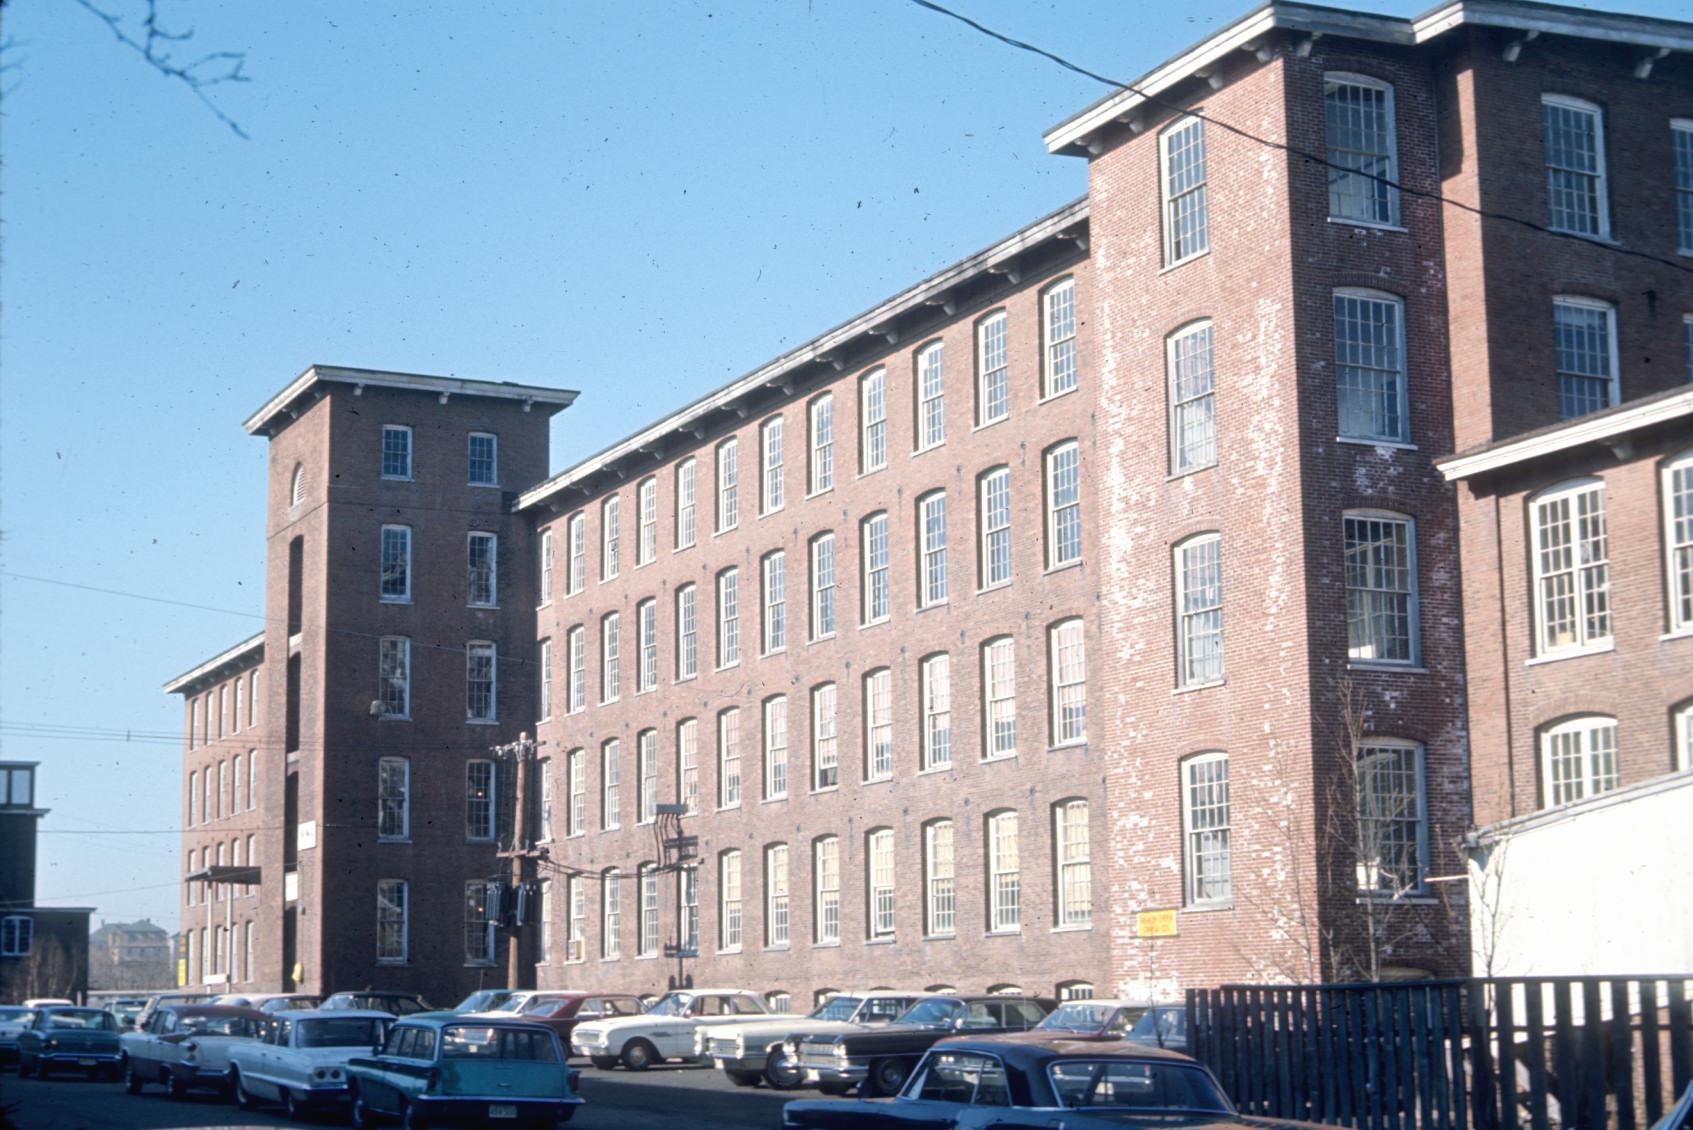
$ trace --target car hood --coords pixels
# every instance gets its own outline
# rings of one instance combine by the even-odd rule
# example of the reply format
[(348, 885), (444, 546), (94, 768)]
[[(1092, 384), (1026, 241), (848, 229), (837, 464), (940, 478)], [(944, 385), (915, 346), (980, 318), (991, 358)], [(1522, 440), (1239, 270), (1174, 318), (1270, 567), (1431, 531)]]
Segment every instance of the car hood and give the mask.
[(822, 1021), (801, 1017), (797, 1019), (772, 1019), (729, 1025), (714, 1032), (712, 1036), (719, 1038), (738, 1035), (749, 1041), (764, 1038), (793, 1038), (797, 1040), (860, 1031), (866, 1026), (847, 1021)]
[(0, 1023), (0, 1040), (10, 1040), (15, 1041), (27, 1025), (6, 1023)]
[(107, 1052), (116, 1051), (119, 1045), (118, 1033), (112, 1032), (77, 1030), (64, 1030), (38, 1033), (45, 1040), (50, 1040), (54, 1042), (56, 1049), (73, 1051), (86, 1050)]
[(777, 1021), (782, 1027), (805, 1018), (799, 1014), (773, 1014), (755, 1021), (738, 1021), (731, 1017), (671, 1016), (647, 1014), (580, 1022), (573, 1031), (573, 1039), (581, 1039), (592, 1033), (616, 1034), (621, 1031), (637, 1031), (655, 1028), (679, 1028), (693, 1026), (721, 1027), (731, 1025), (761, 1024)]

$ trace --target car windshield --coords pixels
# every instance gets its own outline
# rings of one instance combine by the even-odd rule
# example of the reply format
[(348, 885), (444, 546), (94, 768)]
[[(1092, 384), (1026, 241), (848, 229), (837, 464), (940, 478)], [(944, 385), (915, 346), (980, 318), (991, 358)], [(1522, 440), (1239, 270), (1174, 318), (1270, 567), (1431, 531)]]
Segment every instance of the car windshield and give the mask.
[(1184, 1009), (1170, 1008), (1157, 1008), (1148, 1010), (1128, 1033), (1128, 1039), (1162, 1046), (1173, 1043), (1184, 1044), (1186, 1037), (1186, 1017)]
[(383, 1022), (377, 1018), (347, 1017), (304, 1020), (298, 1022), (298, 1047), (371, 1047), (383, 1041)]
[(535, 1027), (520, 1028), (492, 1026), (460, 1025), (446, 1028), (443, 1035), (442, 1059), (506, 1060), (557, 1063), (558, 1059), (555, 1040), (550, 1029)]
[(519, 991), (509, 994), (505, 1000), (485, 1007), (482, 1011), (496, 1013), (517, 1014), (523, 1011), (525, 1006), (534, 994), (528, 991)]
[(551, 1011), (569, 998), (543, 995), (536, 995), (528, 998), (521, 1003), (521, 1007), (517, 1010), (520, 1014), (525, 1015)]
[(55, 1010), (47, 1014), (46, 1027), (57, 1030), (73, 1030), (114, 1031), (113, 1017), (107, 1012), (100, 1010)]
[[(1116, 1010), (1115, 1006), (1093, 1002), (1067, 1002), (1043, 1019), (1037, 1028), (1043, 1030), (1080, 1031), (1098, 1031), (1111, 1021)], [(1128, 1008), (1122, 1010), (1124, 1014), (1113, 1027), (1120, 1029), (1137, 1020), (1147, 1010)]]
[(670, 1016), (683, 1015), (693, 995), (689, 993), (668, 993), (649, 1009), (648, 1015), (663, 1016)]
[(10, 1007), (0, 1006), (0, 1022), (15, 1021), (24, 1019), (31, 1015), (31, 1010), (19, 1007)]
[(948, 999), (927, 999), (914, 1005), (898, 1018), (896, 1023), (916, 1026), (937, 1027), (950, 1026), (953, 1021), (962, 1011), (964, 1007), (961, 1002)]
[(180, 1017), (181, 1030), (200, 1035), (245, 1037), (255, 1035), (252, 1022), (246, 1016), (193, 1015)]
[(838, 995), (831, 998), (814, 1010), (809, 1019), (825, 1021), (850, 1021), (862, 999), (855, 997)]
[(1231, 1108), (1206, 1071), (1182, 1064), (1110, 1059), (1091, 1060), (1062, 1060), (1049, 1065), (1048, 1073), (1061, 1106), (1072, 1109), (1109, 1108), (1150, 1111), (1230, 1113)]
[(486, 989), (473, 992), (456, 1005), (453, 1011), (460, 1013), (478, 1012), (498, 1006), (512, 996), (512, 991), (508, 989)]

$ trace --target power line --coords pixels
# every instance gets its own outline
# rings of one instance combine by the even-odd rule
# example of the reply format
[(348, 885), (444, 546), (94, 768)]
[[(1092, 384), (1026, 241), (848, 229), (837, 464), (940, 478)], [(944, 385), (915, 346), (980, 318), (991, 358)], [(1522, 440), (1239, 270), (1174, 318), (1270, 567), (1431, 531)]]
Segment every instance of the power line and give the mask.
[(1338, 164), (1321, 155), (1257, 134), (1198, 109), (1165, 99), (1125, 82), (1095, 72), (1051, 51), (994, 30), (965, 15), (932, 0), (909, 0), (916, 6), (959, 21), (979, 33), (1013, 48), (1032, 53), (1084, 77), (1133, 94), (1150, 104), (1172, 112), (1198, 117), (1226, 132), (1323, 167), (1370, 180), (1411, 196), (1429, 200), (1483, 218), (1510, 223), (1547, 236), (1569, 240), (1625, 256), (1642, 259), (1684, 273), (1693, 274), (1693, 267), (1650, 253), (1603, 242), (1575, 233), (1561, 231), (1523, 217), (1455, 200), (1436, 191), (1412, 188), (1385, 176)]

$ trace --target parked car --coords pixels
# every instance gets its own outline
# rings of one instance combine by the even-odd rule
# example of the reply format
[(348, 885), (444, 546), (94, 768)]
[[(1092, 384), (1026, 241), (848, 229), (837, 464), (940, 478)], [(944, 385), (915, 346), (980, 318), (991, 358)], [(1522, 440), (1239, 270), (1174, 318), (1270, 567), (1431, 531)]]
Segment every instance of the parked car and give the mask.
[(699, 1030), (700, 1050), (738, 1086), (755, 1086), (762, 1081), (781, 1091), (802, 1085), (804, 1077), (795, 1056), (796, 1046), (801, 1039), (839, 1034), (891, 1023), (926, 994), (916, 993), (867, 992), (837, 994), (818, 1006), (809, 1016), (799, 1020), (765, 1019), (730, 1024)]
[(16, 1061), (18, 1054), (18, 1036), (33, 1018), (33, 1009), (21, 1006), (0, 1006), (0, 1064)]
[(463, 1014), (480, 1012), (496, 1008), (513, 995), (514, 990), (503, 988), (476, 990), (462, 1000), (449, 1011), (454, 1013)]
[(287, 1010), (308, 1010), (318, 1008), (323, 998), (319, 995), (300, 993), (266, 993), (244, 994), (235, 993), (220, 995), (208, 1003), (227, 1006), (254, 1008), (267, 1013), (275, 1013)]
[(670, 991), (645, 1014), (609, 1018), (577, 1025), (571, 1041), (575, 1053), (588, 1056), (596, 1068), (609, 1069), (620, 1064), (638, 1072), (666, 1059), (695, 1059), (695, 1030), (755, 1017), (801, 1019), (797, 1013), (772, 1014), (759, 994), (737, 989), (701, 989)]
[(64, 998), (41, 997), (25, 999), (22, 1003), (24, 1007), (33, 1009), (47, 1007), (70, 1007), (75, 1005), (74, 1001)]
[(251, 1110), (264, 1101), (281, 1103), (292, 1120), (348, 1099), (347, 1062), (357, 1056), (368, 1056), (374, 1047), (382, 1045), (393, 1019), (387, 1012), (347, 1010), (323, 1011), (306, 1009), (272, 1012), (266, 1032), (258, 1039), (236, 1043), (229, 1051), (230, 1087), (239, 1106)]
[(125, 1030), (133, 1029), (136, 1021), (146, 1004), (146, 998), (111, 999), (106, 1005), (107, 1010), (112, 1012), (118, 1023), (120, 1029)]
[[(1185, 1008), (1181, 1005), (1156, 1005), (1146, 1002), (1104, 999), (1064, 1001), (1037, 1026), (1036, 1032), (1051, 1033), (1051, 1038), (1086, 1039), (1124, 1039), (1151, 1012), (1160, 1010), (1181, 1013), (1185, 1020)], [(1147, 1026), (1156, 1036), (1155, 1019)], [(1164, 1025), (1169, 1035), (1169, 1020), (1166, 1015)]]
[(976, 996), (946, 995), (924, 998), (890, 1025), (878, 1029), (809, 1038), (798, 1042), (797, 1057), (808, 1082), (813, 1082), (827, 1094), (843, 1094), (856, 1085), (865, 1096), (887, 1096), (898, 1092), (924, 1053), (937, 1041), (960, 1032), (987, 1033), (1032, 1030), (1055, 1006), (1050, 999), (995, 994)]
[(102, 1009), (57, 1006), (34, 1009), (30, 1024), (18, 1035), (19, 1075), (47, 1079), (53, 1070), (76, 1069), (90, 1077), (116, 1078), (120, 1065), (119, 1029), (116, 1019), (110, 1012)]
[[(931, 1048), (896, 1099), (868, 1101), (795, 1101), (785, 1105), (784, 1130), (947, 1130), (963, 1126), (992, 1125), (1072, 1130), (1161, 1124), (1218, 1130), (1225, 1127), (1266, 1126), (1264, 1120), (1247, 1120), (1237, 1113), (1208, 1069), (1182, 1055), (1134, 1045), (1096, 1041), (1055, 1041), (1014, 1036), (949, 1038)], [(1277, 1121), (1277, 1130), (1289, 1130), (1314, 1124)]]
[(228, 1085), (229, 1055), (233, 1044), (258, 1038), (266, 1031), (267, 1015), (254, 1009), (207, 1005), (170, 1005), (156, 1009), (143, 1029), (121, 1035), (126, 1091), (136, 1095), (148, 1083), (163, 1084), (172, 1098), (183, 1098), (190, 1089), (208, 1089), (224, 1093)]
[(148, 998), (140, 1014), (136, 1017), (133, 1027), (138, 1030), (144, 1028), (149, 1022), (154, 1011), (167, 1005), (182, 1005), (209, 1004), (219, 995), (213, 992), (198, 990), (178, 990), (155, 994)]
[(519, 1014), (523, 1019), (541, 1022), (557, 1034), (568, 1055), (574, 1031), (580, 1022), (639, 1015), (646, 1011), (644, 1004), (634, 995), (578, 992), (537, 992), (527, 998)]
[(392, 1025), (380, 1053), (352, 1058), (347, 1066), (355, 1126), (370, 1128), (383, 1118), (400, 1119), (407, 1127), (456, 1123), (472, 1126), (551, 1123), (568, 1120), (582, 1101), (577, 1095), (578, 1072), (565, 1066), (564, 1049), (550, 1029), (528, 1021), (440, 1013), (403, 1019)]
[(400, 1017), (423, 1012), (433, 1011), (433, 1007), (416, 994), (397, 992), (367, 990), (358, 992), (337, 992), (323, 1000), (318, 1007), (323, 1010), (334, 1010), (347, 1009), (386, 1012), (396, 1017)]
[(1169, 1050), (1186, 1052), (1188, 1048), (1187, 1015), (1185, 1005), (1155, 1005), (1140, 1017), (1124, 1038), (1130, 1041)]

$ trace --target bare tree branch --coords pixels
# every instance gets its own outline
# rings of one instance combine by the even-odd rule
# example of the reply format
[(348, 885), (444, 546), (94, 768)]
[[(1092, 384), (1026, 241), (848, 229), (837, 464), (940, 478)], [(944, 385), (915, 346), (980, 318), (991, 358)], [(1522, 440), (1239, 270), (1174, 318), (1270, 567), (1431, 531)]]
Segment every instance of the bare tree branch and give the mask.
[(250, 136), (213, 101), (207, 89), (226, 83), (244, 83), (250, 81), (243, 69), (246, 59), (245, 52), (218, 51), (205, 54), (188, 62), (179, 62), (173, 53), (171, 45), (185, 43), (195, 35), (193, 28), (178, 32), (166, 29), (159, 21), (158, 0), (146, 0), (146, 13), (141, 22), (142, 34), (140, 38), (130, 35), (124, 28), (124, 17), (98, 7), (92, 0), (74, 0), (77, 4), (103, 22), (119, 42), (137, 52), (151, 66), (165, 77), (182, 82), (209, 111), (241, 138), (246, 139)]

